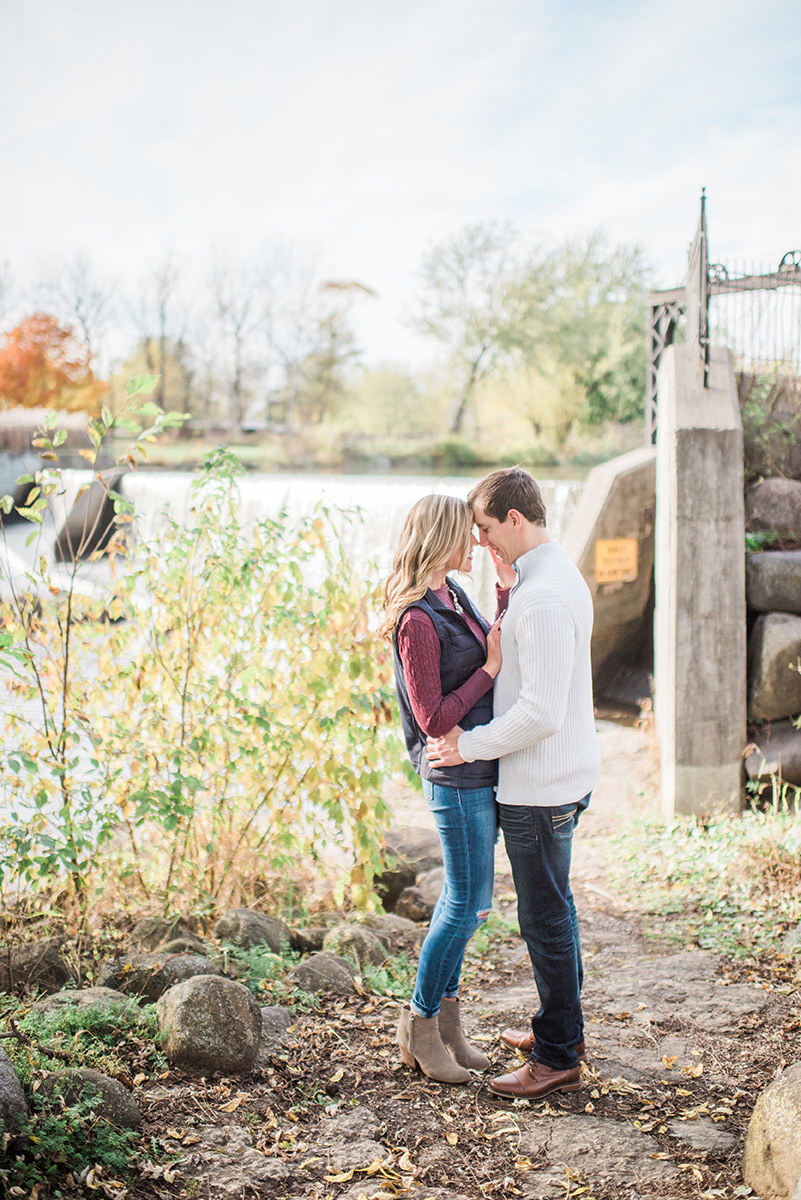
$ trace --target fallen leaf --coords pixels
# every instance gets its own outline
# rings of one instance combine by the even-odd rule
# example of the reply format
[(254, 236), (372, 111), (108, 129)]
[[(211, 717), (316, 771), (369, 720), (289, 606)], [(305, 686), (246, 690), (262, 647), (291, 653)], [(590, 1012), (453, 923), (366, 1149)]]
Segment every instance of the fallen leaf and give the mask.
[(352, 1179), (354, 1174), (353, 1170), (332, 1175), (323, 1176), (326, 1182), (337, 1183), (348, 1181)]
[(459, 1139), (458, 1134), (454, 1131), (448, 1131), (445, 1136), (445, 1139), (449, 1145), (454, 1146), (458, 1143)]
[(238, 1097), (225, 1104), (220, 1107), (219, 1111), (229, 1113), (234, 1112), (240, 1105), (242, 1101), (242, 1097)]

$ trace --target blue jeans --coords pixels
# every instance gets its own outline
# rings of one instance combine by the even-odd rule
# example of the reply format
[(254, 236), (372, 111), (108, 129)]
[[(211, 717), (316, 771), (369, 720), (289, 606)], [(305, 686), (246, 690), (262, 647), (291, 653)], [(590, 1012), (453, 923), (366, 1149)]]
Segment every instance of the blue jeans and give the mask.
[(501, 826), (518, 898), (518, 916), (521, 934), (527, 945), (541, 1004), (531, 1023), (536, 1042), (532, 1058), (556, 1070), (576, 1066), (578, 1061), (574, 1046), (584, 1035), (580, 995), (583, 981), (583, 972), (577, 914), (569, 882), (573, 830), (591, 798), (589, 794), (580, 801), (554, 807), (499, 805)]
[(411, 1004), (415, 1011), (425, 1017), (437, 1016), (442, 998), (457, 996), (462, 963), (467, 942), (489, 913), (494, 881), (494, 848), (497, 836), (497, 812), (494, 788), (458, 789), (424, 781), (423, 789), (440, 836), (445, 872), (444, 885), (434, 910), (427, 935), (421, 949)]

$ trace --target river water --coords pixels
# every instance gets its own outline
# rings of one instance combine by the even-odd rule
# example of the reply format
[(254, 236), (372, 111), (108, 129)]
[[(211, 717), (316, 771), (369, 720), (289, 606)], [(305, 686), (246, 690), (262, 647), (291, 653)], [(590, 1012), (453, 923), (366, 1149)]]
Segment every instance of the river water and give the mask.
[[(293, 521), (313, 514), (317, 505), (325, 505), (348, 557), (361, 577), (368, 579), (381, 578), (388, 572), (403, 520), (414, 501), (429, 493), (465, 496), (481, 476), (427, 475), (394, 476), (362, 475), (264, 474), (255, 473), (242, 476), (237, 482), (239, 494), (239, 517), (245, 529), (260, 519), (278, 516), (283, 509)], [(122, 493), (134, 504), (139, 542), (148, 543), (157, 540), (168, 516), (182, 524), (189, 520), (193, 474), (188, 472), (138, 470), (123, 478)], [(55, 530), (62, 525), (80, 489), (93, 479), (90, 471), (64, 471), (64, 492), (53, 505), (53, 519), (45, 528), (42, 539), (27, 547), (31, 526), (26, 523), (7, 527), (5, 547), (0, 541), (0, 596), (5, 592), (3, 576), (9, 569), (17, 581), (43, 553), (57, 582), (68, 575), (66, 569), (52, 563), (52, 546)], [(551, 536), (558, 538), (575, 506), (583, 482), (575, 479), (540, 479)], [(495, 574), (487, 553), (475, 554), (472, 579), (459, 579), (484, 611), (493, 604)], [(93, 582), (102, 583), (106, 573), (103, 563), (81, 565), (80, 582), (89, 588)]]

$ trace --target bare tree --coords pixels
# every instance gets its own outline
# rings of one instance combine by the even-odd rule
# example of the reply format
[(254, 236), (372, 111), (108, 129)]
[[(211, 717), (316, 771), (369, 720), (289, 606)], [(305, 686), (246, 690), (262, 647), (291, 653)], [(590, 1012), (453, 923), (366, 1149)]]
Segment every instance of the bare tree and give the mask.
[(344, 394), (344, 371), (358, 354), (351, 325), (352, 306), (357, 299), (374, 295), (370, 287), (355, 281), (320, 281), (318, 273), (311, 263), (300, 260), (284, 247), (273, 255), (268, 268), (269, 301), (266, 334), (270, 357), (282, 376), (281, 392), (285, 407), (284, 426), (287, 433), (295, 431), (301, 423), (318, 424), (330, 413)]
[(99, 355), (103, 335), (113, 315), (113, 303), (116, 287), (113, 280), (102, 275), (84, 252), (78, 252), (72, 258), (55, 260), (40, 268), (40, 276), (35, 288), (37, 304), (75, 328), (85, 347), (87, 362)]
[(213, 305), (225, 348), (229, 416), (232, 431), (241, 431), (245, 415), (246, 389), (247, 376), (254, 374), (255, 364), (250, 350), (259, 332), (264, 332), (268, 318), (268, 291), (263, 269), (237, 260), (228, 254), (218, 251), (211, 270), (210, 283)]
[(180, 266), (172, 252), (168, 252), (143, 281), (137, 299), (130, 307), (130, 316), (138, 333), (141, 351), (148, 371), (159, 376), (159, 383), (153, 395), (154, 402), (163, 408), (178, 407), (181, 393), (185, 391), (184, 380), (178, 387), (179, 396), (171, 396), (168, 381), (172, 372), (168, 368), (178, 365), (179, 376), (183, 374), (176, 360), (176, 347), (182, 347), (181, 359), (186, 362), (186, 335), (188, 316), (186, 305), (178, 306), (181, 271)]
[(285, 410), (283, 423), (286, 433), (292, 433), (297, 425), (298, 398), (301, 386), (303, 364), (313, 349), (315, 337), (314, 313), (319, 290), (316, 270), (310, 262), (299, 262), (297, 257), (288, 247), (282, 246), (275, 249), (263, 265), (263, 276), (267, 291), (267, 317), (265, 327), (266, 348), (272, 365), (280, 374), (282, 382), (280, 390), (283, 396)]

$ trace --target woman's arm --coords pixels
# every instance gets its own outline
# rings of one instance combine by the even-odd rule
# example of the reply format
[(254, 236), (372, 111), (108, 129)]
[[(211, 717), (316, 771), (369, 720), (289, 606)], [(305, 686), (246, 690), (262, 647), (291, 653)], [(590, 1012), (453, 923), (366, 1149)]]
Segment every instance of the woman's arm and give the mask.
[[(446, 695), (442, 693), (440, 675), (440, 644), (432, 622), (426, 614), (419, 609), (411, 608), (402, 617), (398, 633), (398, 649), (403, 667), (410, 702), (415, 719), (427, 736), (440, 736), (455, 726), (492, 687), (494, 675), (480, 667), (456, 690)], [(491, 672), (495, 665), (490, 651), (488, 664)]]

